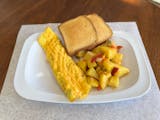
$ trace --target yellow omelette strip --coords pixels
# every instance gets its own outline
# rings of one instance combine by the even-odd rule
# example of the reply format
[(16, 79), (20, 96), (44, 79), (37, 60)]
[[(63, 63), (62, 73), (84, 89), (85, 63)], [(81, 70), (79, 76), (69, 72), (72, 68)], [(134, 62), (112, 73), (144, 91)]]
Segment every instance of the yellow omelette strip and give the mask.
[(49, 27), (45, 29), (45, 30), (39, 37), (38, 41), (40, 45), (43, 49), (46, 55), (48, 61), (52, 69), (54, 76), (55, 76), (58, 83), (70, 101), (73, 101), (77, 99), (81, 99), (85, 98), (88, 94), (91, 88), (91, 86), (87, 83), (87, 79), (84, 73), (75, 63), (72, 59), (66, 52), (60, 41), (55, 33)]

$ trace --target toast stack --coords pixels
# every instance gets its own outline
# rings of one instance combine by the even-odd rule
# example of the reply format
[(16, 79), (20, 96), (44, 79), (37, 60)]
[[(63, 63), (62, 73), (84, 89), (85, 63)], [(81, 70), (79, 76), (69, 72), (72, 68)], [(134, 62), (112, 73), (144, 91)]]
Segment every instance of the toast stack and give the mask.
[(112, 36), (112, 31), (110, 28), (104, 21), (101, 17), (96, 14), (89, 14), (91, 15), (87, 15), (79, 16), (75, 18), (69, 20), (63, 23), (59, 26), (59, 29), (61, 33), (64, 40), (67, 51), (69, 55), (73, 55), (79, 51), (82, 50), (89, 50), (102, 43), (108, 39)]

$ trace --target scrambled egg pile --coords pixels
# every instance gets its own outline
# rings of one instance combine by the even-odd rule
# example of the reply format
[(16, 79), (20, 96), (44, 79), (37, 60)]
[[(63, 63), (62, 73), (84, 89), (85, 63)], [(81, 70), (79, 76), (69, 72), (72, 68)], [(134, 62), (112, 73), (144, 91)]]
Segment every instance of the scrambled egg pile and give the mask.
[(45, 30), (40, 36), (38, 40), (38, 41), (40, 45), (43, 49), (46, 55), (48, 61), (50, 65), (58, 83), (61, 87), (64, 92), (70, 101), (73, 101), (77, 99), (82, 99), (89, 95), (88, 94), (91, 88), (91, 86), (87, 83), (87, 79), (85, 74), (84, 73), (76, 64), (72, 59), (70, 56), (68, 56), (65, 50), (57, 36), (49, 27), (45, 29)]

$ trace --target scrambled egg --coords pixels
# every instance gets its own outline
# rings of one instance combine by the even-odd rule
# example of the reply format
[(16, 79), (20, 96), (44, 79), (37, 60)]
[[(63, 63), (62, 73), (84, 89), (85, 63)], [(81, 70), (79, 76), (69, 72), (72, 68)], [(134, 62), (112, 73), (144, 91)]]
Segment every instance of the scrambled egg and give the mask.
[(70, 56), (68, 56), (65, 50), (57, 36), (51, 29), (51, 28), (48, 27), (39, 37), (38, 41), (45, 53), (48, 61), (49, 62), (52, 69), (53, 73), (55, 76), (58, 83), (61, 87), (64, 92), (70, 101), (73, 101), (77, 99), (81, 99), (85, 98), (88, 94), (91, 88), (91, 86), (87, 83), (87, 79), (85, 74), (84, 73), (75, 63)]

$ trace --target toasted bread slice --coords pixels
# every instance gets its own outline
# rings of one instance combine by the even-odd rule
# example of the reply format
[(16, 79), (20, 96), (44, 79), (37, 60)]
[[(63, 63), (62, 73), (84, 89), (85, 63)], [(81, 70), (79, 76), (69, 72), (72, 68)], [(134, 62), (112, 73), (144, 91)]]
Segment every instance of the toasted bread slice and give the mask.
[(103, 42), (112, 36), (112, 32), (111, 28), (107, 25), (101, 17), (96, 14), (91, 14), (87, 15), (87, 17), (92, 23), (96, 30), (97, 36), (96, 44), (98, 45), (99, 44)]
[(88, 19), (84, 16), (80, 16), (78, 17), (77, 17), (73, 19), (67, 21), (63, 23), (59, 26), (59, 29), (64, 39), (65, 44), (67, 49), (67, 51), (69, 55), (73, 55), (78, 51), (82, 49), (86, 49), (91, 48), (96, 45), (95, 44), (95, 43), (97, 39), (96, 31), (94, 27), (90, 21), (89, 19)]

